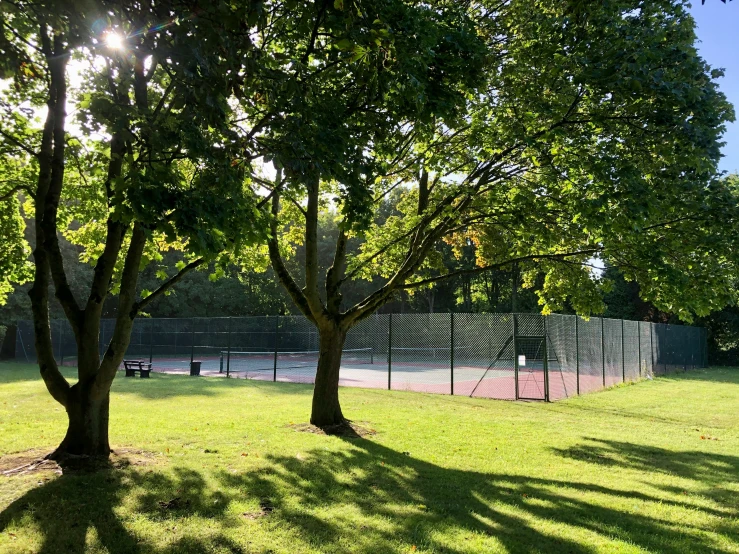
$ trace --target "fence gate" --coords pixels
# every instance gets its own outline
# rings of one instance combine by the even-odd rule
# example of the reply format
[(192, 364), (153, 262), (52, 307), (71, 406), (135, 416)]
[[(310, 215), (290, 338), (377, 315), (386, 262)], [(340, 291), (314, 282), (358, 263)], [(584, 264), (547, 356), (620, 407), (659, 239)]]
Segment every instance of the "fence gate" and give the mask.
[(514, 369), (516, 375), (517, 399), (526, 400), (547, 400), (548, 395), (547, 370), (547, 344), (544, 335), (515, 335), (514, 340), (516, 357), (514, 361)]
[(516, 384), (516, 399), (531, 400), (548, 400), (547, 365), (547, 347), (545, 319), (538, 314), (516, 314), (514, 318), (513, 333), (514, 368)]

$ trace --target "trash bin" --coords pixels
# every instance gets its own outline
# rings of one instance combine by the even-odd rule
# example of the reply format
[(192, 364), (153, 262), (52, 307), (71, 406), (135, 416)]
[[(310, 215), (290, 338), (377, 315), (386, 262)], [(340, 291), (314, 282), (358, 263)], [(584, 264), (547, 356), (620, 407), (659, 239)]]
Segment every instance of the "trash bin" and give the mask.
[(190, 375), (193, 376), (199, 376), (200, 374), (201, 365), (202, 361), (192, 361), (190, 365)]

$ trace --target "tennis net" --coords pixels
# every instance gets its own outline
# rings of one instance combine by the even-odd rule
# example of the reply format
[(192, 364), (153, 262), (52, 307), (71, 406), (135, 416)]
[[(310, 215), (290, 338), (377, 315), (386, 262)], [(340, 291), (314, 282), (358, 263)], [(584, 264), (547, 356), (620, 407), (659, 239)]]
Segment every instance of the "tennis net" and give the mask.
[[(269, 371), (285, 369), (296, 369), (317, 366), (320, 351), (316, 350), (302, 351), (269, 352), (265, 351), (250, 352), (228, 351), (220, 351), (220, 372), (240, 372)], [(344, 349), (342, 355), (342, 364), (374, 364), (373, 348), (369, 348)]]

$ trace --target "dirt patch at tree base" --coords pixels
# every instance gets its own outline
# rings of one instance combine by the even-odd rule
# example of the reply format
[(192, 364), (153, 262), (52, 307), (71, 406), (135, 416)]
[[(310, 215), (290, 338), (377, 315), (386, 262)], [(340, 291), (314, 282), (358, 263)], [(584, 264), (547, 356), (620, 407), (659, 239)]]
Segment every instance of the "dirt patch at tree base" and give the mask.
[(338, 436), (346, 438), (364, 438), (378, 434), (375, 430), (368, 426), (367, 422), (354, 422), (348, 421), (344, 423), (335, 425), (320, 427), (308, 423), (296, 424), (289, 424), (288, 427), (299, 432), (304, 432), (322, 435)]
[(60, 475), (63, 473), (79, 471), (92, 472), (111, 469), (121, 469), (131, 466), (141, 466), (154, 464), (157, 456), (153, 453), (133, 448), (119, 448), (112, 451), (109, 458), (82, 456), (66, 456), (60, 461), (48, 459), (50, 453), (44, 450), (36, 449), (10, 454), (0, 457), (0, 476), (7, 477), (47, 473)]

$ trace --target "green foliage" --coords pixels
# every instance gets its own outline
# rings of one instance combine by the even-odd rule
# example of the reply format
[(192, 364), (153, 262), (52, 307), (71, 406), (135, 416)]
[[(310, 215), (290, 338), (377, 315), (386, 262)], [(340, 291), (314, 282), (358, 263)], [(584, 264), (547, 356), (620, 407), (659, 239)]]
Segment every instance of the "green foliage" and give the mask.
[[(256, 208), (256, 202), (240, 160), (244, 158), (243, 141), (231, 124), (236, 115), (232, 104), (234, 84), (254, 49), (249, 39), (242, 34), (239, 22), (253, 9), (250, 3), (237, 8), (220, 3), (198, 6), (197, 17), (171, 17), (171, 13), (191, 14), (192, 2), (142, 3), (128, 11), (114, 2), (61, 2), (34, 8), (25, 2), (4, 5), (0, 11), (3, 23), (3, 77), (14, 79), (12, 86), (2, 87), (0, 106), (10, 115), (0, 125), (2, 148), (11, 155), (3, 159), (1, 172), (14, 182), (34, 185), (38, 168), (35, 155), (41, 138), (37, 112), (46, 101), (47, 62), (34, 44), (41, 44), (36, 14), (41, 13), (58, 30), (72, 58), (68, 65), (69, 100), (74, 106), (74, 119), (69, 121), (65, 157), (65, 182), (59, 207), (58, 228), (70, 242), (82, 246), (81, 260), (96, 266), (107, 244), (114, 244), (111, 223), (130, 228), (135, 222), (145, 229), (147, 237), (143, 264), (161, 260), (163, 253), (173, 249), (187, 251), (188, 260), (199, 258), (212, 262), (264, 237), (265, 219)], [(131, 235), (127, 235), (116, 261), (116, 275), (110, 290), (118, 291), (124, 257)], [(124, 37), (124, 47), (118, 50), (105, 44), (106, 35), (113, 31)], [(33, 199), (27, 196), (26, 211), (33, 210)]]
[(271, 118), (257, 141), (256, 151), (263, 153), (265, 160), (283, 169), (289, 185), (301, 193), (316, 179), (332, 184), (336, 191), (337, 209), (343, 216), (341, 227), (353, 232), (366, 228), (371, 221), (373, 180), (386, 169), (387, 158), (403, 139), (402, 126), (408, 122), (418, 125), (418, 132), (426, 132), (438, 121), (456, 121), (462, 116), (466, 93), (481, 77), (484, 47), (464, 9), (443, 1), (420, 4), (394, 0), (370, 1), (355, 0), (328, 7), (320, 3), (295, 9), (286, 3), (276, 2), (260, 38), (276, 53), (267, 63), (271, 78), (269, 90), (261, 90), (257, 99), (243, 98), (242, 109), (247, 113)]
[(14, 196), (5, 201), (0, 201), (0, 235), (3, 239), (0, 243), (0, 305), (4, 305), (9, 295), (16, 286), (29, 280), (31, 276), (31, 267), (28, 261), (30, 250), (24, 236), (25, 224), (19, 213), (19, 202)]
[[(733, 109), (715, 83), (721, 72), (710, 68), (696, 53), (693, 21), (682, 3), (665, 0), (634, 8), (631, 2), (583, 3), (574, 15), (565, 4), (554, 6), (547, 2), (513, 2), (489, 7), (492, 11), (477, 21), (478, 33), (489, 40), (485, 85), (467, 100), (465, 126), (437, 128), (431, 140), (420, 141), (409, 133), (414, 146), (396, 167), (406, 167), (397, 216), (368, 230), (361, 254), (349, 263), (361, 275), (398, 275), (420, 245), (418, 233), (427, 230), (430, 238), (456, 235), (476, 246), (478, 267), (506, 267), (514, 260), (539, 260), (525, 275), (525, 284), (544, 271), (539, 301), (544, 312), (563, 309), (568, 303), (581, 314), (603, 311), (602, 282), (589, 266), (596, 259), (621, 266), (627, 279), (639, 281), (644, 298), (686, 320), (733, 302), (735, 294), (737, 200), (733, 182), (715, 179), (724, 123), (733, 119)], [(432, 186), (427, 207), (418, 208), (418, 174), (427, 168)], [(376, 178), (375, 198), (397, 186), (398, 174)], [(403, 280), (423, 282), (422, 272)]]

